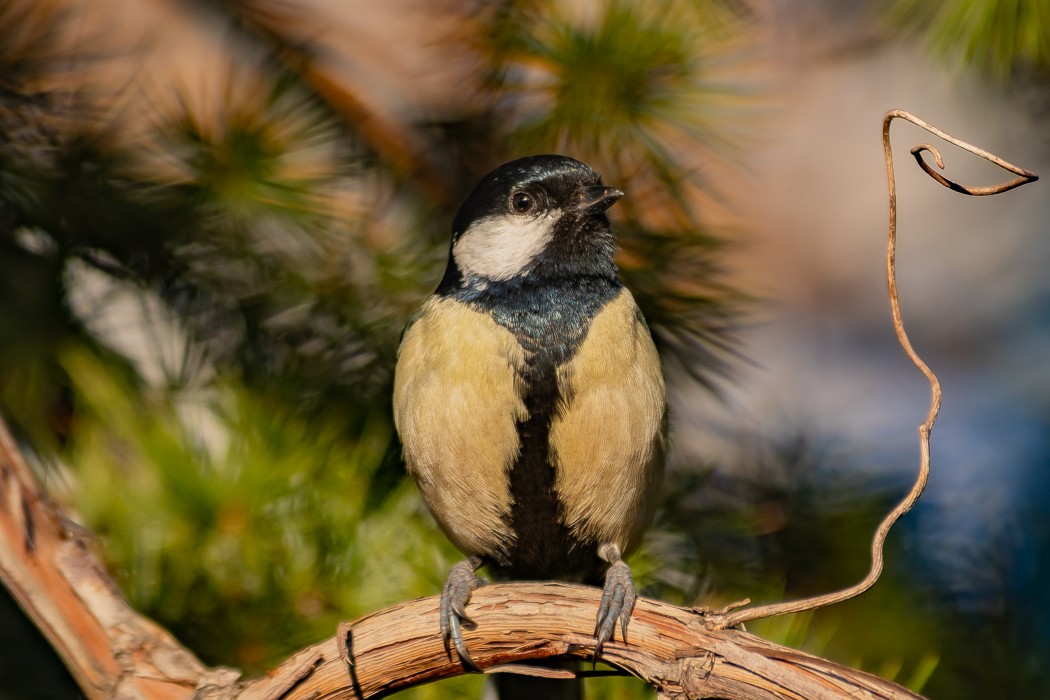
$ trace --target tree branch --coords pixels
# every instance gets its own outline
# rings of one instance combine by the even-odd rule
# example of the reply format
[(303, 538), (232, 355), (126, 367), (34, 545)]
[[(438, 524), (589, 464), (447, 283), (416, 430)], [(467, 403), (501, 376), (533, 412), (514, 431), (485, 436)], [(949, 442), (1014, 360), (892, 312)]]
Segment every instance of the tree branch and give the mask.
[[(92, 534), (63, 517), (44, 492), (4, 424), (0, 420), (0, 579), (59, 654), (88, 698), (194, 698), (260, 700), (304, 700), (308, 698), (365, 698), (464, 673), (462, 665), (447, 656), (438, 633), (438, 597), (408, 601), (343, 625), (335, 637), (300, 651), (264, 678), (243, 682), (235, 669), (207, 667), (163, 629), (129, 607), (91, 547)], [(883, 679), (769, 642), (736, 629), (710, 629), (711, 615), (645, 599), (638, 601), (631, 622), (629, 644), (607, 643), (603, 660), (654, 685), (665, 698), (706, 698), (780, 700), (856, 698), (902, 700), (920, 697)], [(489, 673), (526, 671), (525, 662), (566, 654), (589, 660), (593, 647), (593, 617), (601, 596), (597, 588), (553, 583), (488, 585), (474, 592), (470, 608), (479, 625), (464, 634), (476, 662)]]
[[(762, 698), (822, 699), (856, 697), (905, 699), (919, 697), (883, 679), (768, 642), (740, 630), (710, 630), (703, 613), (651, 600), (639, 599), (632, 616), (628, 644), (613, 641), (605, 645), (602, 660), (645, 680), (670, 698), (720, 697), (728, 700)], [(498, 672), (501, 666), (567, 654), (589, 660), (593, 651), (594, 614), (602, 592), (598, 588), (557, 583), (493, 584), (474, 591), (469, 608), (479, 626), (463, 634), (475, 662), (488, 672)], [(459, 661), (450, 661), (437, 634), (438, 598), (434, 597), (397, 605), (341, 627), (336, 641), (344, 648), (347, 662), (334, 672), (351, 675), (363, 698), (402, 688), (412, 684), (457, 675), (463, 671)], [(300, 697), (328, 692), (323, 682), (305, 679)]]
[(228, 685), (240, 675), (228, 669), (209, 669), (157, 624), (135, 612), (127, 603), (91, 548), (91, 533), (62, 516), (55, 504), (47, 497), (4, 423), (0, 420), (0, 580), (54, 648), (86, 695), (91, 698), (191, 698), (198, 687), (215, 684)]

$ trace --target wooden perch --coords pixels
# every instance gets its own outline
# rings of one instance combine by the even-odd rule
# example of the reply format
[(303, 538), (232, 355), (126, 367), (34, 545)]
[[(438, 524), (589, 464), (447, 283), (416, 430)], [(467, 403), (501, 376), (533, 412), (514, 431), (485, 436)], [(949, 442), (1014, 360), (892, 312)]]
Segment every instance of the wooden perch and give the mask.
[[(771, 643), (739, 630), (709, 630), (702, 613), (651, 600), (639, 599), (632, 618), (627, 646), (620, 641), (605, 645), (602, 660), (646, 680), (668, 698), (805, 698), (813, 700), (840, 698), (915, 698), (919, 697), (883, 679)], [(479, 626), (465, 632), (465, 640), (476, 663), (491, 671), (508, 664), (566, 654), (589, 660), (593, 650), (594, 615), (602, 592), (597, 588), (555, 583), (495, 584), (474, 591), (469, 609)], [(435, 631), (438, 620), (438, 599), (434, 597), (397, 605), (343, 626), (337, 638), (352, 663), (355, 682), (363, 697), (461, 673), (460, 662), (450, 662)], [(303, 680), (303, 690), (325, 692), (326, 684), (321, 678)], [(336, 674), (347, 675), (347, 664), (337, 664)], [(317, 676), (327, 675), (326, 664), (317, 669)]]
[[(129, 607), (91, 547), (91, 534), (67, 520), (44, 493), (5, 426), (0, 421), (0, 580), (48, 639), (88, 698), (304, 700), (308, 698), (365, 698), (464, 673), (461, 664), (448, 658), (438, 635), (438, 597), (405, 602), (343, 625), (336, 637), (298, 652), (264, 678), (244, 682), (235, 669), (207, 667), (166, 631)], [(736, 629), (710, 629), (703, 613), (650, 600), (639, 600), (631, 622), (629, 644), (607, 643), (602, 659), (651, 683), (665, 698), (696, 698), (822, 700), (852, 698), (904, 700), (920, 697), (880, 678), (757, 638)], [(490, 585), (475, 591), (469, 609), (480, 625), (464, 634), (475, 661), (490, 672), (520, 670), (522, 662), (564, 654), (590, 659), (594, 616), (601, 595), (597, 588), (551, 583)]]

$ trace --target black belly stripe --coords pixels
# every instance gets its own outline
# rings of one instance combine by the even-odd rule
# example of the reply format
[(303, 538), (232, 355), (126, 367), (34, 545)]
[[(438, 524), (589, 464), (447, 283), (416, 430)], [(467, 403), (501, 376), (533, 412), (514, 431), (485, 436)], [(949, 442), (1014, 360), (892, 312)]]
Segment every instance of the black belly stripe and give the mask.
[(529, 418), (516, 424), (522, 450), (509, 472), (510, 490), (513, 501), (508, 523), (514, 536), (506, 561), (501, 567), (508, 578), (553, 578), (559, 574), (554, 570), (576, 547), (569, 529), (564, 523), (563, 508), (555, 489), (556, 470), (551, 460), (549, 435), (559, 398), (556, 376), (557, 367), (550, 352), (541, 352), (531, 356), (523, 376), (524, 400)]
[(520, 579), (549, 579), (582, 574), (599, 566), (595, 542), (581, 542), (565, 523), (563, 508), (555, 489), (556, 469), (551, 457), (550, 430), (559, 408), (572, 398), (561, 395), (557, 381), (557, 368), (570, 359), (584, 338), (595, 315), (621, 292), (622, 286), (616, 278), (586, 277), (560, 283), (549, 282), (531, 287), (522, 281), (489, 286), (482, 290), (460, 289), (452, 295), (479, 310), (489, 313), (495, 321), (512, 332), (529, 355), (522, 377), (522, 396), (529, 418), (516, 424), (522, 450), (509, 471), (510, 491), (513, 502), (507, 521), (514, 538), (507, 549), (494, 555), (490, 568), (497, 577)]

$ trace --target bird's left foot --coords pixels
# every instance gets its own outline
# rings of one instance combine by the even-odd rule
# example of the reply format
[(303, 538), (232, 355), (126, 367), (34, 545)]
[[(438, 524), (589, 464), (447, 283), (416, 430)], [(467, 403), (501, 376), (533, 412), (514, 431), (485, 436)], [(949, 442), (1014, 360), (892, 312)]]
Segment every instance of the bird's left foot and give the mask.
[(596, 645), (594, 659), (599, 657), (606, 642), (614, 640), (616, 623), (619, 619), (624, 644), (627, 644), (627, 628), (637, 598), (637, 594), (629, 568), (622, 560), (619, 548), (615, 545), (607, 545), (599, 549), (599, 555), (611, 564), (607, 572), (595, 628)]
[(440, 629), (446, 653), (451, 657), (451, 647), (454, 647), (463, 665), (469, 670), (480, 672), (467, 650), (462, 634), (462, 626), (473, 627), (477, 624), (466, 614), (465, 607), (473, 591), (485, 582), (474, 573), (482, 564), (480, 557), (470, 557), (453, 565), (446, 582), (440, 600)]

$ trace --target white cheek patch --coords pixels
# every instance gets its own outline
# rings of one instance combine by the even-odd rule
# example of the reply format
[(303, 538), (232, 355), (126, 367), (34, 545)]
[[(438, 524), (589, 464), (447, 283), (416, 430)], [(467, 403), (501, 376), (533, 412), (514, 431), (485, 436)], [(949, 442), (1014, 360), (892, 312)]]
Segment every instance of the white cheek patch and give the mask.
[(499, 216), (480, 219), (471, 224), (460, 236), (453, 249), (453, 256), (461, 271), (495, 280), (507, 280), (519, 275), (548, 244), (552, 237), (554, 224), (561, 215), (561, 210), (552, 210), (538, 217)]

